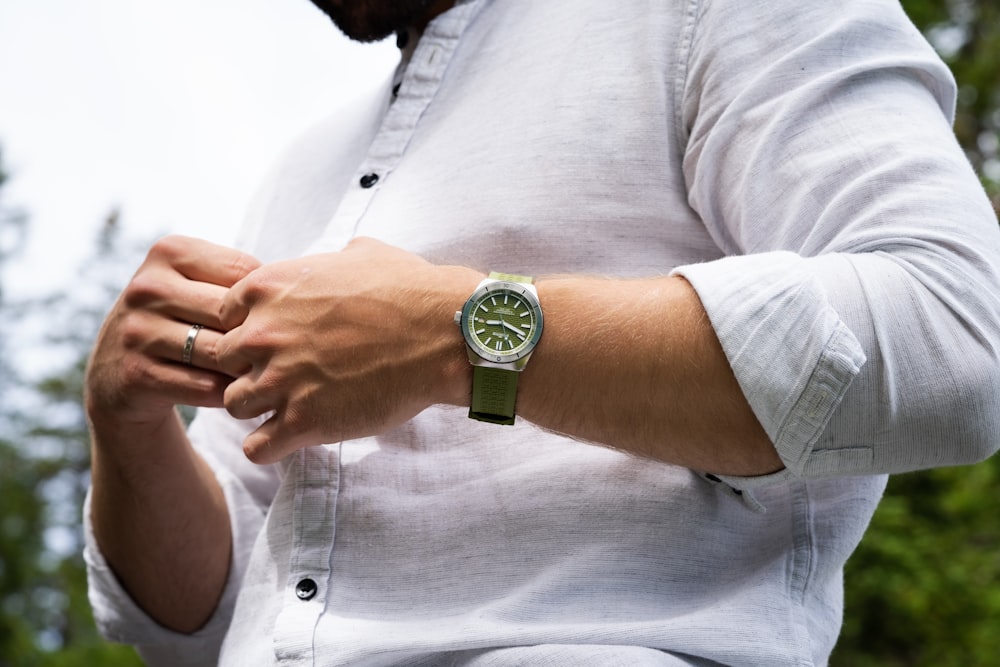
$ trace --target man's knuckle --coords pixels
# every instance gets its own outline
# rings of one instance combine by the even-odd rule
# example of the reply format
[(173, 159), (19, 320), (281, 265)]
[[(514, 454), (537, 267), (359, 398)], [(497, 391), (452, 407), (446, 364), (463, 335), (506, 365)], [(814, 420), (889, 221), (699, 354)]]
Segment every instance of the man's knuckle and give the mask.
[(247, 277), (260, 267), (260, 261), (253, 257), (244, 253), (236, 253), (229, 263), (229, 268), (236, 276)]
[(182, 235), (171, 234), (163, 237), (157, 240), (151, 247), (148, 253), (149, 259), (161, 259), (171, 263), (179, 257), (185, 254), (188, 243), (188, 239)]
[(308, 428), (308, 416), (307, 412), (293, 405), (284, 411), (284, 417), (283, 422), (284, 430), (289, 433), (297, 434), (305, 432)]
[(130, 281), (123, 293), (123, 303), (130, 308), (145, 308), (164, 299), (164, 286), (162, 282), (154, 278), (147, 272), (139, 272)]
[(265, 456), (270, 444), (270, 440), (248, 440), (244, 443), (243, 452), (247, 459), (253, 463), (261, 463), (266, 460)]
[(257, 326), (247, 325), (240, 340), (240, 346), (245, 353), (254, 356), (258, 356), (266, 354), (270, 351), (277, 349), (279, 343), (275, 341), (276, 336), (271, 331)]
[(240, 418), (240, 414), (242, 414), (242, 409), (245, 405), (242, 392), (235, 388), (234, 385), (230, 385), (223, 393), (223, 406), (229, 414), (236, 418)]
[(145, 327), (138, 318), (132, 317), (127, 317), (122, 320), (119, 329), (119, 339), (121, 343), (121, 347), (128, 351), (138, 351), (145, 347), (147, 340), (147, 332)]
[(272, 291), (274, 281), (271, 270), (261, 269), (249, 273), (241, 282), (241, 287), (244, 300), (251, 302), (256, 302), (261, 300), (265, 297)]
[(220, 356), (219, 351), (219, 339), (203, 335), (203, 339), (198, 340), (197, 352), (200, 357), (214, 364), (217, 364)]

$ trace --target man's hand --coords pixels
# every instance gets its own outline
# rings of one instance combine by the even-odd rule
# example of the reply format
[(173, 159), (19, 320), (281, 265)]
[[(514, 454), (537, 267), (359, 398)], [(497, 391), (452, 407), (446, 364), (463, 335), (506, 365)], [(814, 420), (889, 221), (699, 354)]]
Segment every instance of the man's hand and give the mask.
[[(221, 406), (224, 389), (231, 378), (220, 372), (214, 352), (222, 327), (219, 317), (222, 301), (229, 287), (260, 265), (249, 255), (193, 238), (171, 236), (156, 243), (108, 315), (96, 342), (86, 377), (86, 406), (92, 422), (151, 430), (171, 416), (175, 405)], [(193, 323), (204, 327), (197, 335), (189, 364), (182, 363), (184, 344)]]
[(414, 255), (371, 239), (355, 239), (343, 252), (309, 256), (262, 267), (234, 286), (225, 299), (219, 325), (228, 332), (217, 345), (220, 368), (229, 375), (240, 376), (225, 389), (224, 405), (235, 418), (249, 418), (271, 412), (275, 413), (245, 440), (244, 451), (255, 463), (273, 462), (302, 447), (376, 434), (405, 422), (434, 403), (466, 401), (471, 379), (460, 331), (453, 325), (453, 316), (482, 277), (471, 269), (435, 266)]
[[(206, 462), (193, 450), (174, 406), (180, 403), (201, 406), (221, 406), (224, 388), (231, 379), (219, 370), (214, 351), (221, 334), (220, 307), (229, 287), (260, 265), (256, 259), (243, 253), (195, 239), (174, 236), (155, 244), (107, 317), (94, 348), (86, 377), (86, 408), (93, 436), (91, 523), (101, 551), (133, 599), (161, 624), (181, 632), (192, 632), (203, 625), (215, 609), (226, 581), (231, 556), (231, 537), (229, 517), (223, 492)], [(188, 362), (184, 361), (184, 345), (193, 324), (201, 325)]]

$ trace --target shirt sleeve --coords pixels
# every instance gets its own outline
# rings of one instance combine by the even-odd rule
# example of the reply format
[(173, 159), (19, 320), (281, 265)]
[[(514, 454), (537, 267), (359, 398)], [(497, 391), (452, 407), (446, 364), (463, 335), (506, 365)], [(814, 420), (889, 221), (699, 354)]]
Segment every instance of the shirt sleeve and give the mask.
[(239, 443), (258, 421), (237, 422), (218, 409), (202, 409), (188, 430), (192, 443), (213, 470), (225, 494), (233, 535), (233, 557), (223, 595), (213, 615), (203, 628), (192, 634), (181, 634), (163, 627), (145, 613), (131, 598), (107, 563), (94, 536), (90, 516), (90, 497), (88, 493), (84, 508), (85, 556), (88, 575), (88, 592), (96, 623), (102, 635), (111, 641), (133, 645), (150, 667), (210, 667), (215, 665), (225, 636), (253, 544), (263, 524), (263, 518), (280, 482), (277, 466), (256, 466), (243, 457)]
[(895, 2), (865, 0), (828, 3), (717, 0), (702, 3), (689, 43), (679, 119), (685, 145), (684, 168), (691, 203), (727, 257), (674, 270), (696, 289), (744, 393), (787, 468), (774, 476), (726, 480), (742, 489), (787, 479), (896, 472), (979, 461), (994, 452), (1000, 439), (1000, 381), (998, 377), (1000, 232), (995, 213), (951, 131), (955, 87), (950, 73)]

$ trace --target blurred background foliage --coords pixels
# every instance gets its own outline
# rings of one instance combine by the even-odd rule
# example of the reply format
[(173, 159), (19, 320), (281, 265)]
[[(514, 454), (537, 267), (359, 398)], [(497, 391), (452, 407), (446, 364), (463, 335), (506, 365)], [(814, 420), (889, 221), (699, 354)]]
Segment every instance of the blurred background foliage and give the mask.
[[(79, 280), (58, 295), (18, 297), (3, 291), (3, 269), (30, 230), (29, 216), (5, 200), (0, 159), (0, 374), (0, 667), (123, 666), (142, 664), (131, 649), (103, 642), (96, 634), (86, 597), (85, 573), (81, 553), (80, 510), (88, 479), (88, 439), (80, 401), (85, 360), (104, 314), (140, 259), (149, 239), (127, 240), (116, 212), (96, 228), (93, 254), (81, 267)], [(997, 632), (1000, 622), (1000, 456), (981, 465), (894, 476), (867, 535), (847, 567), (845, 627), (831, 662), (835, 667), (958, 666), (999, 666)], [(904, 0), (903, 6), (952, 68), (960, 87), (955, 132), (998, 209), (1000, 205), (1000, 4), (995, 0)]]
[(994, 207), (1000, 209), (1000, 3), (996, 0), (903, 0), (902, 5), (912, 19), (928, 38), (951, 68), (959, 85), (959, 95), (956, 113), (955, 131), (971, 162), (981, 176), (994, 202)]
[[(57, 294), (18, 297), (7, 293), (0, 281), (0, 516), (0, 667), (142, 665), (131, 648), (106, 643), (97, 635), (87, 600), (85, 571), (82, 556), (81, 507), (89, 479), (89, 441), (81, 403), (84, 362), (105, 313), (138, 262), (140, 243), (129, 249), (121, 237), (117, 214), (111, 213), (97, 231), (92, 255), (78, 270), (79, 279)], [(16, 255), (31, 226), (27, 214), (8, 204), (3, 186), (7, 179), (0, 163), (0, 278), (6, 262)]]

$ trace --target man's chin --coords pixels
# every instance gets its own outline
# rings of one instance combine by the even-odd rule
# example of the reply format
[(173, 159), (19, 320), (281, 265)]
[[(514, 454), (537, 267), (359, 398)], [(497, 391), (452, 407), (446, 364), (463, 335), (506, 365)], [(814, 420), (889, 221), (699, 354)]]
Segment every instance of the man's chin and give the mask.
[(325, 13), (345, 36), (354, 41), (368, 43), (380, 41), (419, 22), (426, 14), (431, 3), (427, 0), (411, 0), (404, 2), (397, 0), (355, 0), (345, 5), (345, 0), (312, 0), (313, 4)]
[(341, 32), (352, 41), (365, 44), (375, 43), (385, 39), (397, 31), (393, 31), (385, 33), (375, 33), (353, 34), (342, 27), (338, 26)]

